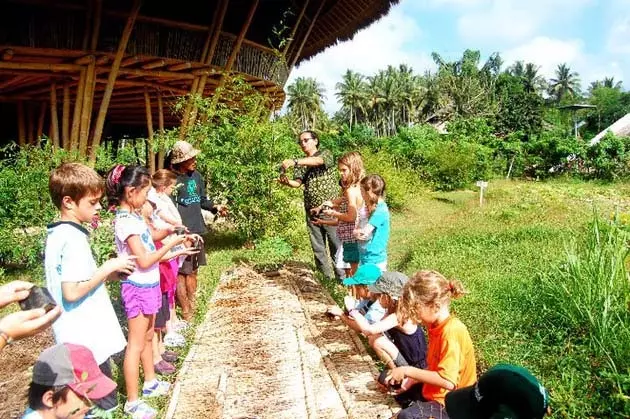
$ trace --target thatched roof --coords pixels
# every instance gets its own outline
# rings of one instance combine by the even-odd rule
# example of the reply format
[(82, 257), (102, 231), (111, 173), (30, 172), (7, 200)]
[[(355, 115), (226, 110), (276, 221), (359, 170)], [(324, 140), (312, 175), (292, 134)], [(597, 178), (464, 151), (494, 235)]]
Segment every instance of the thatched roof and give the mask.
[(302, 60), (307, 59), (328, 47), (333, 45), (338, 41), (344, 41), (352, 38), (357, 31), (366, 27), (387, 13), (392, 5), (398, 4), (399, 0), (341, 0), (336, 2), (327, 1), (330, 5), (325, 6), (299, 58), (298, 62)]
[(596, 144), (605, 136), (607, 132), (611, 132), (617, 136), (630, 136), (630, 112), (623, 117), (618, 120), (610, 126), (598, 134), (591, 140), (589, 144), (592, 145)]

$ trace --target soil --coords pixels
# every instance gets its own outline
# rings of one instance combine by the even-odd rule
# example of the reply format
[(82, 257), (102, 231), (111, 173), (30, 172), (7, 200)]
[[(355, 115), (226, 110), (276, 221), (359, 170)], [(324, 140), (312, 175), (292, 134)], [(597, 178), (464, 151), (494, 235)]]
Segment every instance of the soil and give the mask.
[(302, 265), (294, 264), (261, 274), (248, 267), (239, 267), (225, 275), (216, 290), (205, 319), (198, 329), (195, 342), (180, 372), (166, 418), (198, 418), (390, 418), (396, 409), (394, 400), (377, 389), (375, 378), (378, 373), (358, 336), (339, 321), (330, 319), (324, 314), (327, 306), (335, 302), (314, 278), (312, 272)]
[(53, 333), (49, 330), (35, 336), (18, 341), (4, 348), (0, 353), (0, 419), (19, 418), (26, 408), (27, 402), (26, 396), (29, 384), (31, 380), (32, 368), (40, 353), (46, 348), (54, 344)]

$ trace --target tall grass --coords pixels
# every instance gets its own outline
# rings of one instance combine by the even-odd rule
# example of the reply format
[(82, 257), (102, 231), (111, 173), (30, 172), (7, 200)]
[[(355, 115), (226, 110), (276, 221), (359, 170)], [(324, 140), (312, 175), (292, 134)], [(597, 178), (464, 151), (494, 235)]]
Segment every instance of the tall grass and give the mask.
[(563, 341), (567, 344), (575, 344), (588, 348), (588, 355), (585, 359), (592, 372), (597, 396), (609, 395), (608, 401), (613, 400), (613, 405), (600, 406), (599, 414), (623, 417), (630, 415), (630, 401), (628, 397), (630, 386), (630, 279), (628, 272), (629, 241), (630, 235), (617, 220), (606, 222), (596, 215), (586, 239), (581, 245), (571, 242), (566, 251), (566, 262), (545, 273), (540, 275), (538, 308), (540, 321), (552, 326), (545, 329), (551, 340)]

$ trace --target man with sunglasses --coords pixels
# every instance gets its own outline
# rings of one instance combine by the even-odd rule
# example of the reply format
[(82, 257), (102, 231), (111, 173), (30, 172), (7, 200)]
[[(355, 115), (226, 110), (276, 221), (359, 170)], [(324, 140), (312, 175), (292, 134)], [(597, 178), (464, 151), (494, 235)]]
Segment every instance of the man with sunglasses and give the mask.
[[(282, 173), (279, 180), (281, 184), (291, 187), (298, 188), (304, 185), (304, 206), (306, 213), (306, 219), (311, 245), (313, 250), (316, 267), (328, 278), (344, 279), (345, 275), (343, 269), (335, 268), (333, 273), (334, 262), (331, 266), (331, 260), (334, 261), (337, 250), (340, 244), (336, 234), (336, 226), (323, 224), (317, 217), (310, 217), (310, 210), (319, 206), (326, 201), (330, 201), (339, 196), (340, 190), (334, 159), (331, 153), (327, 150), (319, 150), (319, 138), (315, 132), (309, 130), (300, 133), (298, 143), (306, 157), (284, 160), (281, 165)], [(293, 179), (289, 179), (284, 171), (293, 166)], [(330, 253), (330, 259), (327, 250), (327, 246)]]

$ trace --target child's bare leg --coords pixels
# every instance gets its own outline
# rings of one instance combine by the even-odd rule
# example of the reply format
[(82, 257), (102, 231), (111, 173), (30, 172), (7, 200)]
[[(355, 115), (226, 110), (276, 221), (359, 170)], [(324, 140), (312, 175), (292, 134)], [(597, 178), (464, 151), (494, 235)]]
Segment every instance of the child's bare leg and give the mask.
[(147, 315), (148, 322), (148, 326), (145, 330), (144, 338), (145, 340), (145, 344), (143, 350), (140, 355), (141, 360), (144, 372), (144, 381), (146, 382), (155, 380), (155, 375), (153, 354), (153, 350), (152, 343), (153, 345), (154, 327), (154, 323), (155, 315)]
[(400, 352), (393, 342), (390, 341), (386, 336), (382, 335), (373, 335), (375, 336), (370, 336), (368, 340), (370, 345), (374, 350), (382, 361), (386, 364), (388, 368), (392, 369), (399, 366), (396, 361), (398, 359), (401, 363), (401, 358)]
[(191, 316), (191, 311), (186, 282), (187, 275), (178, 275), (177, 290), (177, 299), (182, 309), (182, 316), (184, 320), (189, 321)]
[(146, 334), (147, 328), (150, 323), (149, 319), (141, 313), (140, 315), (128, 320), (129, 329), (128, 342), (125, 353), (123, 368), (127, 396), (129, 403), (138, 399), (138, 382), (141, 354), (144, 349), (146, 341)]
[(186, 277), (186, 285), (188, 297), (190, 304), (190, 308), (193, 313), (196, 308), (196, 302), (197, 280), (197, 271), (195, 271)]
[(159, 362), (161, 358), (161, 354), (159, 346), (160, 337), (161, 333), (158, 329), (154, 331), (154, 336), (152, 340), (152, 350), (153, 360), (154, 364)]
[(350, 263), (349, 275), (352, 276), (355, 274), (358, 267), (358, 262), (354, 263)]

